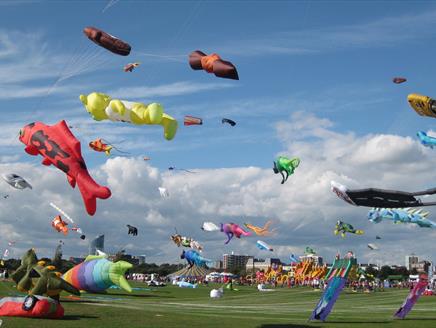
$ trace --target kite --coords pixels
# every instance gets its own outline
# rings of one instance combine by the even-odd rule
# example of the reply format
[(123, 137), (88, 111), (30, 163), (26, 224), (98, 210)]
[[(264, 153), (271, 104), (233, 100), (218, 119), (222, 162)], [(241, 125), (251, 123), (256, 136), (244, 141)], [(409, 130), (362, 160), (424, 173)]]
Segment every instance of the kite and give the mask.
[(220, 227), (219, 227), (215, 224), (211, 222), (204, 222), (201, 228), (202, 230), (211, 232), (212, 231), (216, 231), (220, 230)]
[(304, 253), (307, 255), (315, 255), (316, 253), (311, 247), (307, 246), (305, 249)]
[(294, 263), (299, 263), (300, 261), (293, 255), (295, 254), (291, 254), (290, 256), (290, 260), (291, 264)]
[(9, 249), (5, 249), (4, 253), (3, 254), (3, 258), (5, 258), (9, 256)]
[(261, 250), (273, 251), (273, 248), (271, 246), (264, 242), (260, 240), (258, 240), (256, 244), (257, 247)]
[(242, 229), (238, 224), (232, 223), (224, 223), (226, 224), (221, 223), (221, 226), (220, 231), (225, 233), (226, 234), (228, 239), (224, 244), (228, 244), (233, 237), (235, 236), (240, 239), (241, 235), (245, 236), (249, 236), (252, 234), (249, 232), (247, 232)]
[(427, 96), (422, 95), (418, 94), (409, 94), (408, 96), (408, 100), (409, 104), (419, 115), (423, 116), (436, 117), (436, 105), (435, 100)]
[(191, 238), (186, 237), (176, 233), (176, 234), (171, 236), (171, 240), (179, 247), (181, 246), (199, 250), (200, 252), (204, 249), (203, 248), (200, 243)]
[(14, 241), (8, 241), (8, 245), (11, 246), (13, 246), (17, 243)]
[(203, 267), (206, 266), (210, 267), (212, 265), (213, 261), (209, 259), (204, 258), (196, 251), (191, 249), (186, 251), (184, 249), (180, 257), (181, 259), (185, 259), (188, 263), (190, 268), (191, 268), (195, 265), (199, 267)]
[(432, 149), (433, 149), (434, 146), (436, 146), (436, 138), (434, 137), (428, 136), (425, 132), (421, 131), (417, 133), (417, 135), (420, 140), (421, 144)]
[(376, 239), (383, 239), (379, 236), (376, 236)]
[(137, 62), (134, 63), (128, 63), (128, 64), (124, 66), (123, 70), (125, 71), (123, 72), (132, 72), (134, 68), (138, 67), (141, 64)]
[(184, 119), (184, 124), (185, 126), (196, 125), (202, 125), (203, 123), (202, 119), (200, 118), (195, 117), (191, 116), (185, 116)]
[(2, 177), (9, 185), (17, 189), (22, 189), (20, 190), (27, 188), (32, 189), (32, 186), (22, 177), (18, 175), (12, 173), (10, 174), (3, 174)]
[(132, 102), (115, 99), (111, 99), (111, 97), (102, 93), (94, 92), (88, 95), (80, 95), (80, 99), (86, 109), (93, 119), (97, 121), (108, 120), (116, 122), (125, 122), (137, 125), (162, 125), (164, 130), (164, 136), (166, 140), (172, 140), (176, 133), (178, 125), (177, 121), (172, 117), (163, 112), (163, 108), (161, 104), (153, 103), (147, 105), (137, 102)]
[(106, 187), (101, 186), (96, 183), (89, 174), (85, 163), (81, 154), (80, 142), (74, 136), (69, 129), (64, 119), (52, 127), (40, 122), (30, 123), (20, 130), (20, 135), (19, 140), (26, 145), (25, 151), (32, 156), (42, 155), (43, 159), (42, 164), (48, 166), (52, 164), (62, 171), (66, 173), (68, 181), (74, 189), (76, 181), (80, 191), (87, 211), (89, 215), (94, 215), (96, 211), (96, 198), (106, 199), (111, 196), (111, 191)]
[(177, 282), (177, 285), (181, 288), (197, 288), (197, 284), (193, 284), (188, 282), (186, 282), (182, 280), (182, 281)]
[(64, 309), (60, 303), (53, 299), (47, 297), (30, 295), (25, 297), (7, 297), (0, 299), (0, 316), (25, 317), (38, 318), (61, 319), (64, 315)]
[(253, 231), (256, 235), (263, 236), (269, 236), (274, 233), (274, 232), (276, 229), (271, 230), (273, 231), (269, 231), (269, 226), (274, 222), (270, 220), (265, 223), (264, 227), (259, 227), (252, 225), (248, 223), (244, 223), (245, 227)]
[(133, 236), (137, 236), (138, 233), (138, 229), (135, 227), (128, 224), (127, 223), (128, 230), (128, 234), (132, 234)]
[(125, 56), (129, 55), (131, 50), (131, 46), (127, 43), (99, 29), (94, 27), (86, 27), (83, 31), (86, 36), (92, 41), (98, 45), (116, 54), (120, 55)]
[(109, 156), (112, 149), (114, 149), (119, 152), (122, 153), (128, 154), (129, 153), (120, 150), (115, 147), (115, 146), (105, 142), (103, 139), (99, 138), (95, 140), (90, 142), (89, 145), (90, 148), (97, 152), (105, 152), (106, 155)]
[[(274, 163), (273, 171), (276, 174), (280, 173), (282, 177), (282, 181), (281, 184), (284, 184), (285, 181), (287, 181), (288, 177), (293, 174), (295, 169), (299, 166), (300, 162), (300, 158), (294, 158), (290, 159), (286, 157), (282, 156), (279, 156)], [(285, 176), (283, 172), (287, 173), (286, 174), (286, 178)]]
[(133, 267), (130, 263), (123, 261), (119, 261), (115, 263), (110, 261), (104, 256), (88, 255), (85, 260), (85, 261), (73, 267), (63, 275), (64, 279), (79, 290), (83, 290), (89, 292), (102, 292), (114, 285), (118, 286), (130, 293), (132, 290), (129, 284), (125, 278), (125, 272), (129, 269)]
[(58, 301), (61, 290), (76, 295), (80, 295), (80, 291), (72, 285), (60, 277), (60, 273), (54, 271), (56, 267), (52, 266), (45, 266), (45, 261), (38, 261), (34, 249), (29, 249), (22, 257), (20, 266), (17, 269), (11, 276), (13, 280), (17, 285), (18, 292), (26, 292), (30, 295), (46, 295)]
[(144, 162), (145, 161), (148, 161), (152, 158), (147, 157), (143, 157)]
[(346, 233), (350, 233), (360, 235), (364, 234), (364, 231), (355, 229), (354, 228), (352, 225), (339, 220), (338, 220), (335, 227), (334, 234), (337, 235), (340, 231), (342, 238), (345, 238)]
[(236, 125), (236, 122), (230, 119), (224, 118), (222, 120), (222, 124), (227, 123), (232, 126), (232, 127)]
[[(52, 207), (60, 213), (70, 222), (74, 225), (71, 229), (71, 230), (81, 234), (80, 238), (83, 240), (87, 237), (84, 235), (82, 229), (77, 226), (72, 218), (60, 208), (53, 203), (50, 203), (51, 208)], [(66, 227), (67, 223), (63, 221), (62, 220), (60, 216), (59, 217), (62, 222), (64, 222), (66, 231), (68, 231), (68, 228)], [(52, 225), (56, 230), (60, 232), (60, 230), (56, 229), (56, 228), (53, 224), (55, 221), (54, 219), (52, 222)], [(66, 235), (66, 232), (63, 233)]]
[(171, 166), (167, 169), (170, 171), (184, 171), (188, 173), (196, 173), (196, 172), (185, 169), (181, 169)]
[(162, 198), (165, 198), (169, 197), (169, 194), (166, 188), (160, 187), (158, 187), (160, 194)]
[(393, 83), (398, 84), (399, 84), (403, 83), (407, 81), (407, 79), (402, 77), (395, 77), (392, 79)]
[(391, 220), (395, 223), (408, 223), (415, 224), (423, 228), (436, 228), (436, 223), (426, 218), (430, 212), (423, 212), (422, 209), (416, 209), (408, 208), (400, 209), (372, 208), (368, 213), (368, 219), (370, 222), (377, 223), (381, 222), (383, 220)]
[(210, 292), (210, 298), (221, 298), (223, 296), (224, 292), (222, 287), (218, 289), (212, 289)]
[(415, 285), (400, 308), (398, 309), (394, 315), (396, 317), (402, 319), (404, 319), (408, 313), (412, 310), (413, 307), (420, 297), (424, 292), (428, 285), (428, 278), (427, 274), (420, 274), (418, 283)]
[(382, 208), (384, 207), (391, 208), (404, 208), (408, 207), (431, 206), (436, 205), (436, 202), (430, 202), (424, 203), (419, 199), (415, 198), (415, 196), (422, 196), (436, 194), (436, 188), (426, 190), (417, 192), (407, 192), (392, 190), (386, 190), (370, 188), (366, 189), (350, 190), (345, 186), (331, 180), (331, 189), (337, 196), (351, 205)]
[(9, 198), (9, 195), (7, 194), (2, 197), (5, 199)]
[(197, 70), (204, 70), (209, 73), (214, 73), (218, 77), (239, 80), (238, 74), (235, 66), (230, 62), (222, 60), (220, 56), (214, 53), (210, 55), (208, 55), (198, 50), (192, 52), (189, 56), (189, 63), (192, 69)]
[(61, 216), (59, 215), (57, 215), (52, 221), (52, 226), (56, 231), (61, 232), (66, 236), (68, 233), (68, 226), (67, 228), (68, 223), (62, 220)]
[(379, 248), (374, 244), (370, 243), (366, 245), (368, 246), (367, 247), (372, 250), (378, 250)]

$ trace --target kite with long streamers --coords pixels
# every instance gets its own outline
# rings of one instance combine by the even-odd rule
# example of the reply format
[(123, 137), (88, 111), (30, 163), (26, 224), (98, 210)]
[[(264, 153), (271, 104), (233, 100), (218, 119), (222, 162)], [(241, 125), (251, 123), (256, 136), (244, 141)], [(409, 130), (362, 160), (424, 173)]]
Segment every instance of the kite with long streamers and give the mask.
[(418, 282), (413, 288), (402, 305), (396, 312), (394, 316), (403, 320), (406, 316), (412, 309), (415, 304), (428, 286), (428, 277), (426, 274), (422, 274), (419, 276), (419, 280)]
[(121, 153), (128, 154), (128, 152), (125, 152), (120, 150), (113, 145), (107, 142), (100, 138), (97, 139), (90, 142), (89, 143), (89, 147), (95, 151), (98, 152), (104, 152), (108, 157), (110, 154), (112, 149), (113, 149)]
[(264, 227), (259, 227), (252, 225), (248, 223), (244, 223), (244, 226), (249, 229), (253, 231), (256, 235), (263, 236), (268, 236), (272, 235), (275, 231), (276, 229), (269, 231), (269, 228), (273, 221), (269, 220), (265, 223)]
[(201, 51), (197, 50), (192, 52), (189, 56), (189, 63), (192, 69), (197, 70), (204, 70), (209, 73), (214, 73), (218, 77), (239, 80), (238, 74), (235, 66), (231, 62), (223, 60), (221, 58), (218, 54), (214, 53), (210, 55), (207, 55)]
[(415, 224), (423, 228), (436, 228), (436, 223), (428, 219), (429, 212), (423, 212), (422, 209), (414, 209), (410, 208), (400, 209), (372, 208), (368, 213), (368, 219), (370, 222), (377, 223), (381, 222), (383, 220), (391, 220), (395, 223), (406, 223)]
[(169, 169), (167, 170), (172, 171), (183, 171), (189, 173), (193, 173), (195, 174), (196, 172), (185, 169), (179, 168), (173, 167), (175, 166), (171, 166), (167, 168)]
[(40, 154), (43, 158), (42, 164), (47, 166), (53, 165), (65, 173), (69, 183), (73, 189), (77, 184), (81, 193), (87, 211), (89, 215), (94, 215), (96, 211), (96, 198), (105, 199), (111, 197), (111, 191), (106, 187), (98, 185), (92, 178), (89, 173), (81, 153), (80, 143), (71, 132), (64, 119), (52, 127), (40, 122), (30, 123), (20, 130), (20, 135), (19, 140), (26, 145), (25, 150), (27, 153), (33, 156)]
[(359, 206), (382, 208), (403, 208), (425, 206), (432, 206), (436, 205), (436, 202), (423, 202), (415, 196), (424, 196), (436, 194), (436, 188), (415, 192), (407, 192), (392, 190), (387, 190), (371, 188), (351, 190), (345, 186), (331, 180), (331, 191), (335, 193), (341, 199), (352, 205)]
[(83, 31), (86, 36), (92, 41), (98, 45), (118, 55), (125, 56), (129, 55), (131, 50), (131, 46), (127, 43), (105, 32), (100, 29), (93, 27), (86, 27)]

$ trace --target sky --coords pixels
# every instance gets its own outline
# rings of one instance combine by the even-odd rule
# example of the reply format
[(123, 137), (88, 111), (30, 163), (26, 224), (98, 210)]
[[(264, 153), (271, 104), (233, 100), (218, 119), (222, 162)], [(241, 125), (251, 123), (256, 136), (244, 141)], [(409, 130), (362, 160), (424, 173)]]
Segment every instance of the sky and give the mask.
[[(146, 255), (149, 262), (179, 263), (181, 250), (169, 240), (175, 230), (204, 244), (203, 257), (220, 260), (223, 253), (247, 254), (259, 257), (278, 257), (287, 262), (290, 254), (302, 255), (306, 246), (311, 246), (330, 263), (337, 252), (354, 251), (359, 261), (404, 264), (404, 256), (413, 253), (436, 262), (432, 230), (386, 222), (374, 224), (366, 219), (368, 208), (354, 207), (338, 199), (330, 190), (330, 181), (334, 180), (353, 188), (374, 187), (412, 191), (434, 187), (436, 158), (435, 150), (422, 147), (416, 137), (416, 131), (434, 132), (435, 119), (417, 116), (407, 103), (408, 93), (419, 93), (434, 97), (436, 2), (424, 1), (119, 1), (0, 1), (0, 96), (2, 118), (0, 122), (0, 174), (17, 173), (32, 184), (33, 190), (16, 190), (5, 183), (0, 183), (0, 194), (10, 196), (0, 202), (1, 249), (7, 248), (7, 240), (17, 241), (9, 256), (18, 257), (28, 248), (35, 247), (40, 256), (51, 256), (58, 242), (63, 239), (65, 256), (86, 256), (89, 238), (105, 233), (107, 251), (114, 252), (123, 249), (134, 255)], [(112, 189), (112, 198), (98, 201), (96, 216), (87, 216), (79, 191), (70, 187), (63, 172), (40, 164), (43, 158), (28, 156), (18, 138), (18, 129), (35, 120), (54, 125), (64, 118), (81, 143), (83, 156), (95, 181)], [(135, 126), (107, 121), (95, 122), (80, 103), (79, 94), (104, 92), (114, 98), (145, 103), (160, 102), (167, 113), (179, 121), (179, 129), (173, 141), (164, 140), (162, 126)], [(271, 237), (241, 237), (224, 246), (225, 236), (221, 232), (207, 233), (199, 229), (204, 221), (263, 224), (269, 219), (274, 220), (275, 235)], [(240, 80), (223, 79), (190, 68), (187, 55), (194, 50), (219, 54), (237, 67)], [(128, 42), (133, 47), (129, 57), (115, 55), (89, 41), (82, 32), (86, 26), (95, 26)], [(87, 234), (84, 242), (74, 232), (65, 237), (53, 230), (50, 223), (57, 212), (48, 205), (52, 201), (72, 217)], [(279, 155), (301, 158), (301, 164), (285, 184), (272, 171), (273, 160)], [(129, 154), (115, 152), (109, 157), (89, 149), (87, 143), (102, 137)], [(344, 239), (332, 233), (339, 218), (366, 232), (361, 236), (349, 235)], [(184, 115), (202, 117), (203, 126), (183, 126)], [(260, 238), (275, 248), (273, 254), (258, 250), (255, 245)], [(142, 63), (132, 72), (123, 72), (123, 66), (131, 62)], [(138, 236), (127, 235), (126, 223), (138, 227)], [(391, 83), (394, 76), (405, 76), (409, 81), (399, 85)], [(224, 116), (238, 122), (235, 127), (221, 124)], [(167, 187), (170, 197), (162, 199), (157, 187)], [(366, 246), (373, 242), (381, 249), (371, 252)], [(195, 172), (169, 171), (168, 166)], [(429, 219), (436, 220), (431, 206)]]

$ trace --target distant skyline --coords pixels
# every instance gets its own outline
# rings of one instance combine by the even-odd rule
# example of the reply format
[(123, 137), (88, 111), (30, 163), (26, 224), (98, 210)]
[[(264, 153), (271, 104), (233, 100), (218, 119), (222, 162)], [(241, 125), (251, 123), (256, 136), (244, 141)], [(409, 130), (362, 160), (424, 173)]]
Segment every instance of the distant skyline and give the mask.
[[(414, 92), (436, 97), (434, 78), (436, 74), (434, 32), (436, 25), (436, 3), (408, 1), (136, 1), (115, 1), (0, 1), (0, 98), (3, 116), (0, 122), (0, 173), (16, 173), (26, 178), (35, 189), (20, 191), (0, 182), (0, 194), (11, 196), (0, 201), (1, 250), (8, 248), (7, 239), (16, 240), (9, 257), (20, 257), (24, 250), (35, 246), (38, 256), (51, 256), (60, 239), (65, 240), (64, 256), (87, 255), (89, 239), (104, 233), (107, 251), (114, 252), (122, 248), (134, 255), (145, 254), (150, 262), (179, 263), (181, 250), (169, 238), (176, 231), (203, 243), (205, 258), (219, 259), (220, 254), (233, 252), (263, 257), (265, 253), (256, 248), (256, 241), (262, 239), (275, 249), (271, 256), (287, 261), (290, 254), (302, 255), (306, 246), (311, 246), (330, 263), (336, 253), (353, 250), (359, 262), (403, 263), (405, 255), (415, 253), (421, 258), (436, 259), (433, 249), (435, 231), (410, 225), (368, 222), (367, 209), (346, 204), (330, 192), (330, 181), (334, 180), (353, 188), (378, 187), (413, 191), (436, 187), (436, 151), (420, 145), (415, 133), (422, 130), (436, 136), (436, 119), (418, 116), (407, 104), (407, 95)], [(90, 217), (86, 214), (79, 191), (71, 189), (64, 174), (55, 168), (40, 165), (42, 158), (27, 155), (17, 137), (19, 128), (35, 120), (53, 124), (64, 118), (81, 143), (83, 156), (96, 181), (112, 189), (112, 198), (98, 202), (96, 216)], [(179, 127), (175, 140), (164, 141), (161, 126), (140, 126), (93, 120), (81, 104), (78, 96), (96, 91), (106, 93), (113, 97), (132, 101), (161, 103), (167, 113), (178, 119)], [(224, 246), (225, 236), (222, 232), (205, 232), (200, 229), (203, 221), (249, 223), (261, 226), (271, 218), (278, 233), (270, 237), (241, 237)], [(188, 55), (193, 50), (219, 54), (237, 67), (240, 81), (228, 80), (189, 68)], [(85, 37), (82, 29), (93, 25), (130, 43), (133, 50), (128, 57), (118, 56), (100, 48)], [(52, 229), (50, 222), (57, 213), (48, 205), (52, 201), (74, 218), (88, 237), (82, 242), (74, 232), (64, 238)], [(302, 163), (283, 186), (272, 170), (273, 160), (280, 154), (299, 157)], [(97, 138), (104, 138), (129, 154), (114, 153), (109, 157), (90, 149), (87, 143)], [(345, 238), (332, 234), (338, 218), (366, 232), (361, 236), (349, 235)], [(184, 115), (202, 117), (203, 126), (183, 126)], [(132, 72), (123, 72), (123, 66), (131, 61), (142, 63)], [(127, 235), (126, 223), (138, 227), (138, 236)], [(394, 76), (405, 76), (408, 81), (399, 85), (391, 82)], [(220, 123), (223, 117), (237, 121), (235, 127)], [(167, 187), (169, 198), (161, 198), (158, 187)], [(367, 243), (377, 243), (379, 251), (368, 250)], [(196, 172), (169, 171), (169, 166)], [(435, 219), (434, 207), (429, 207), (429, 219)]]

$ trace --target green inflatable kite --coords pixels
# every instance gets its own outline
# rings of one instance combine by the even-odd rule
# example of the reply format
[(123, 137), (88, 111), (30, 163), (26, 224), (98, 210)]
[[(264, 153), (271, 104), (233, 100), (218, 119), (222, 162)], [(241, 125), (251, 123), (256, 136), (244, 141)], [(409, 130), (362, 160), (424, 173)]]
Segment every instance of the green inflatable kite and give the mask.
[[(273, 171), (276, 174), (280, 173), (282, 177), (282, 180), (281, 184), (284, 184), (285, 181), (287, 181), (288, 177), (294, 173), (294, 170), (298, 167), (300, 163), (300, 159), (296, 157), (291, 159), (288, 158), (283, 156), (279, 156), (274, 163)], [(286, 178), (285, 176), (286, 173)]]

